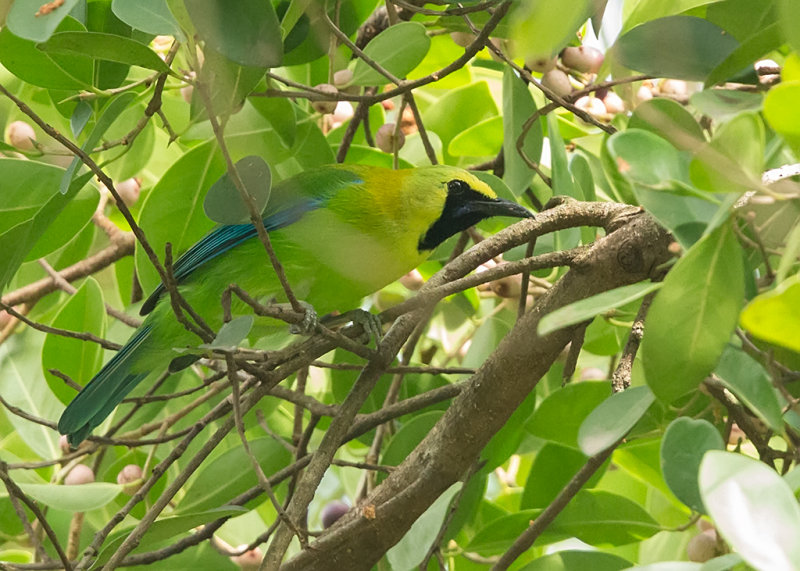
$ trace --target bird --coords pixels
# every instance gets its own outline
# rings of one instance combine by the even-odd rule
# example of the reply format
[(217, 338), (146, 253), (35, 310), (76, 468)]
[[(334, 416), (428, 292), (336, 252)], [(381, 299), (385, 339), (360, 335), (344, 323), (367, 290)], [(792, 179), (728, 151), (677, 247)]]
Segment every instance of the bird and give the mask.
[[(427, 259), (440, 243), (484, 219), (495, 216), (530, 218), (534, 214), (519, 204), (498, 197), (488, 184), (466, 170), (446, 165), (438, 165), (396, 170), (373, 166), (342, 164), (309, 169), (274, 185), (263, 213), (263, 223), (296, 297), (310, 304), (319, 315), (356, 307), (363, 298), (405, 275)], [(73, 448), (88, 437), (132, 390), (149, 376), (181, 370), (200, 357), (177, 353), (175, 349), (198, 346), (199, 338), (185, 329), (175, 318), (164, 283), (158, 285), (141, 306), (140, 315), (147, 315), (140, 327), (65, 408), (57, 427)], [(221, 295), (232, 282), (256, 299), (276, 302), (287, 301), (252, 222), (218, 226), (182, 254), (173, 265), (173, 274), (181, 295), (215, 332), (224, 324)], [(234, 316), (253, 312), (235, 296), (230, 305)]]

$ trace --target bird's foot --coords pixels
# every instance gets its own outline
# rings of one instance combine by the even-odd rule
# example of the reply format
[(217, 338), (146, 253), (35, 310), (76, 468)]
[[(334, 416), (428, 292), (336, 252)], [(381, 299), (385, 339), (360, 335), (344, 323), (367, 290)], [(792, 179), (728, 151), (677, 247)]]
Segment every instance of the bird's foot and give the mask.
[(379, 316), (362, 309), (355, 309), (338, 315), (323, 318), (323, 323), (328, 326), (333, 326), (343, 324), (350, 322), (362, 326), (365, 338), (362, 342), (367, 343), (374, 338), (377, 344), (382, 339), (382, 323)]
[(301, 322), (291, 325), (289, 329), (291, 334), (309, 335), (313, 333), (319, 322), (319, 318), (314, 308), (308, 303), (300, 300), (299, 303), (305, 310), (303, 318)]

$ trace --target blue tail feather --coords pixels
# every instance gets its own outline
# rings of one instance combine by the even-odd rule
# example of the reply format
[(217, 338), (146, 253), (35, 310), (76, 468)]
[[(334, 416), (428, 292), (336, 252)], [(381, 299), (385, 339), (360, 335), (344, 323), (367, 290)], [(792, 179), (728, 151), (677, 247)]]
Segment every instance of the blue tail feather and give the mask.
[(132, 372), (131, 368), (138, 356), (136, 354), (148, 337), (152, 328), (148, 324), (139, 329), (120, 351), (111, 359), (79, 393), (66, 408), (58, 423), (59, 432), (66, 435), (71, 446), (76, 446), (90, 434), (93, 429), (97, 427), (138, 383), (148, 376), (149, 372)]

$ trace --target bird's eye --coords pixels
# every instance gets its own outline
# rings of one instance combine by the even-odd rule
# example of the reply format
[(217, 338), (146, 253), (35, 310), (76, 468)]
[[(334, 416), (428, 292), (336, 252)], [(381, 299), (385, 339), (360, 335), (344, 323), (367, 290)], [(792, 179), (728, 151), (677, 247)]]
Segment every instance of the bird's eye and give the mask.
[(459, 179), (455, 179), (448, 182), (448, 194), (454, 195), (465, 194), (471, 190), (470, 186), (464, 181)]

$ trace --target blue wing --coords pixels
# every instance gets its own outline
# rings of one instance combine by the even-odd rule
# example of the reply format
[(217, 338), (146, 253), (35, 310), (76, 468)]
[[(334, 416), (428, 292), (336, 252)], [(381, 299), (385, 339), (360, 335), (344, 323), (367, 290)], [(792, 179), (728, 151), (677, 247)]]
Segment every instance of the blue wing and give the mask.
[[(322, 178), (324, 182), (320, 183), (320, 170), (303, 173), (287, 180), (275, 187), (268, 203), (263, 224), (268, 232), (288, 226), (297, 221), (307, 213), (323, 206), (333, 194), (344, 186), (361, 183), (361, 178), (354, 172), (340, 168), (329, 167), (330, 175)], [(175, 279), (179, 283), (202, 265), (248, 240), (257, 236), (257, 231), (253, 223), (240, 224), (217, 227), (186, 251), (174, 264), (173, 271)], [(166, 291), (163, 284), (159, 284), (140, 308), (140, 315), (146, 315), (154, 309), (162, 294)], [(310, 187), (306, 177), (314, 177), (315, 186)]]

